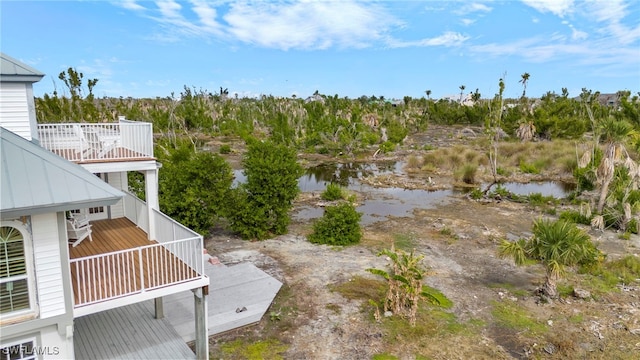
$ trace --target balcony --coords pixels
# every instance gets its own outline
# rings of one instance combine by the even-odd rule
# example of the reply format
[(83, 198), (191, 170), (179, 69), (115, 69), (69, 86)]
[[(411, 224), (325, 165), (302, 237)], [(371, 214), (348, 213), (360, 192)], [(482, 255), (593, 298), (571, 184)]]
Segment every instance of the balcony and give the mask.
[(76, 317), (135, 303), (141, 301), (174, 293), (209, 285), (209, 281), (204, 272), (203, 241), (202, 237), (158, 211), (154, 211), (154, 219), (159, 236), (157, 240), (149, 240), (147, 235), (149, 224), (145, 203), (128, 193), (125, 199), (125, 218), (93, 221), (93, 241), (86, 240), (76, 247), (70, 247), (70, 265), (72, 284), (74, 295), (74, 313)]
[(80, 163), (153, 160), (153, 135), (152, 124), (121, 119), (118, 123), (102, 123), (98, 124), (78, 123), (44, 124), (38, 124), (38, 136), (41, 146), (72, 162)]

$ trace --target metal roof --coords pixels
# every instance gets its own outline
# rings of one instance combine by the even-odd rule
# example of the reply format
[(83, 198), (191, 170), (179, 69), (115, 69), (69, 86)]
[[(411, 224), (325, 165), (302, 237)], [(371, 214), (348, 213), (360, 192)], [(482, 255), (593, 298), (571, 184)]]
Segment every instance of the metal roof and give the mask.
[(0, 217), (5, 218), (13, 218), (28, 215), (64, 211), (92, 207), (113, 205), (124, 196), (122, 192), (114, 188), (80, 166), (69, 161), (27, 140), (4, 128), (0, 127)]
[(35, 82), (40, 81), (45, 74), (28, 65), (0, 52), (0, 81), (5, 82)]

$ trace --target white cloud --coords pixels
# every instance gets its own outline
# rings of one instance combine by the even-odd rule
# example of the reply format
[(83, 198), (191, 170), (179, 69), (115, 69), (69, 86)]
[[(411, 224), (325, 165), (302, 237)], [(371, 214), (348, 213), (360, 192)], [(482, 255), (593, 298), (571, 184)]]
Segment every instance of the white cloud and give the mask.
[(478, 12), (489, 12), (493, 9), (492, 8), (484, 4), (476, 2), (471, 3), (463, 2), (460, 7), (455, 10), (454, 13), (458, 15), (465, 15)]
[(392, 26), (401, 24), (377, 5), (354, 2), (309, 2), (287, 3), (258, 2), (249, 4), (239, 3), (233, 3), (228, 13), (222, 16), (228, 25), (228, 32), (242, 42), (255, 44), (264, 47), (275, 48), (286, 50), (293, 48), (304, 49), (324, 49), (335, 46), (340, 47), (353, 47), (360, 48), (370, 46), (372, 42), (382, 39)]
[(461, 22), (464, 24), (462, 25), (468, 26), (476, 22), (476, 20), (466, 18), (462, 18), (464, 19), (461, 19)]
[(456, 32), (452, 32), (448, 31), (439, 36), (431, 38), (428, 38), (416, 41), (399, 41), (393, 39), (389, 40), (389, 46), (392, 48), (419, 47), (436, 46), (443, 46), (448, 47), (459, 46), (469, 39), (469, 36), (464, 35)]
[(612, 40), (620, 42), (621, 44), (628, 45), (640, 39), (640, 25), (637, 21), (633, 21), (636, 27), (624, 25), (623, 21), (627, 15), (627, 5), (621, 0), (611, 0), (606, 2), (596, 1), (588, 1), (588, 14), (595, 17), (596, 21), (607, 24), (602, 30), (606, 34), (612, 37)]
[(577, 30), (574, 26), (570, 25), (570, 27), (572, 31), (572, 39), (576, 41), (584, 40), (588, 38), (588, 33), (587, 33), (583, 31)]
[(113, 4), (121, 7), (128, 10), (138, 11), (142, 11), (146, 9), (142, 6), (143, 5), (138, 4), (136, 0), (123, 0), (119, 1), (114, 1)]
[(563, 17), (568, 14), (573, 12), (574, 0), (522, 0), (524, 4), (525, 4), (543, 13), (549, 12), (558, 16)]

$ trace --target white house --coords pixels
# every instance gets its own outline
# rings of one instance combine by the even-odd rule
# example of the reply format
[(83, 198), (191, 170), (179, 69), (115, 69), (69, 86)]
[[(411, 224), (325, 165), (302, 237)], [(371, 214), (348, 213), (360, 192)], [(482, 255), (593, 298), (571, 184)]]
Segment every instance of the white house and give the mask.
[[(157, 182), (158, 164), (153, 154), (152, 124), (121, 119), (116, 123), (94, 124), (37, 124), (32, 85), (43, 77), (42, 73), (11, 57), (1, 53), (0, 82), (0, 202), (0, 353), (3, 359), (74, 359), (74, 340), (79, 336), (74, 331), (80, 318), (137, 303), (154, 301), (156, 318), (163, 317), (162, 298), (192, 290), (196, 357), (208, 359), (208, 303), (209, 279), (204, 270), (203, 238), (159, 211)], [(127, 172), (144, 173), (146, 190), (144, 202), (128, 192)], [(161, 342), (152, 347), (146, 357), (185, 358)]]

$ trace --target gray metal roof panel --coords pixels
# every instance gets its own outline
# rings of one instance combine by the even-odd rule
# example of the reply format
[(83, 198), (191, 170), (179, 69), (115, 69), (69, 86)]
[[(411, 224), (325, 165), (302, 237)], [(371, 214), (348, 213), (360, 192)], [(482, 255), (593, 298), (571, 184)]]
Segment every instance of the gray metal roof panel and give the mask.
[(30, 66), (5, 54), (0, 52), (0, 81), (36, 82), (42, 79), (45, 74)]
[(122, 198), (124, 194), (106, 183), (80, 166), (69, 161), (5, 129), (0, 127), (0, 212), (3, 218), (50, 212), (63, 211), (81, 208), (112, 205)]

